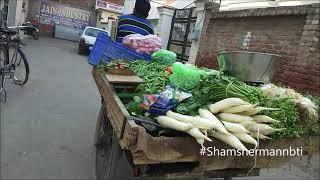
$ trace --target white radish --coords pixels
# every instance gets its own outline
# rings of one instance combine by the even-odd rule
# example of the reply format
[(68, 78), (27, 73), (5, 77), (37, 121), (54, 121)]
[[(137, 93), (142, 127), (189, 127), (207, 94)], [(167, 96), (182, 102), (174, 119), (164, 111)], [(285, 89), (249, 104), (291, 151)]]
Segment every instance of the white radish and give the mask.
[(230, 107), (242, 105), (249, 104), (251, 104), (247, 102), (242, 100), (243, 99), (237, 98), (228, 98), (223, 100), (222, 100), (208, 106), (209, 110), (214, 114), (218, 113), (219, 112), (224, 109), (230, 108)]
[(256, 105), (257, 107), (257, 104), (244, 104), (246, 105), (242, 105), (229, 108), (221, 110), (221, 112), (230, 113), (235, 113), (233, 114), (238, 113), (252, 110)]
[(279, 129), (273, 128), (266, 124), (258, 123), (253, 123), (253, 124), (246, 126), (248, 131), (255, 132), (260, 132), (260, 134), (267, 135), (274, 133), (274, 132), (283, 130), (286, 128), (281, 128)]
[(242, 115), (227, 113), (220, 113), (218, 116), (224, 121), (232, 122), (235, 123), (239, 123), (249, 121), (253, 121), (253, 119), (251, 117)]
[(207, 129), (200, 129), (201, 133), (202, 132), (206, 137), (208, 133), (207, 134)]
[(211, 135), (216, 138), (224, 142), (232, 147), (236, 149), (241, 149), (239, 150), (246, 151), (247, 153), (248, 149), (241, 143), (241, 141), (233, 135), (231, 134), (225, 134), (215, 131), (211, 130), (209, 131), (210, 135)]
[(222, 122), (225, 126), (228, 131), (231, 132), (236, 132), (245, 133), (249, 133), (249, 131), (243, 126), (239, 124), (229, 122), (225, 121), (222, 121)]
[(203, 109), (200, 108), (198, 111), (200, 116), (203, 118), (207, 119), (213, 122), (214, 122), (215, 126), (214, 129), (218, 130), (220, 132), (225, 134), (229, 134), (229, 133), (224, 126), (220, 121), (220, 120), (215, 117), (209, 110)]
[(233, 132), (231, 133), (241, 141), (247, 143), (255, 145), (256, 148), (258, 144), (258, 143), (254, 138), (247, 134), (242, 132)]
[(256, 123), (253, 121), (245, 121), (247, 122), (242, 122), (238, 124), (241, 125), (244, 127), (248, 130), (249, 129), (250, 131), (250, 128), (249, 127), (254, 124)]
[(251, 130), (248, 130), (254, 132), (259, 132), (263, 134), (264, 134), (263, 132), (276, 130), (268, 125), (259, 123), (254, 123), (251, 125), (247, 127)]
[(184, 132), (194, 127), (192, 124), (181, 122), (172, 118), (165, 116), (158, 116), (160, 117), (156, 117), (156, 119), (160, 125), (161, 125), (167, 128), (173, 129), (178, 131), (182, 131)]
[(264, 115), (254, 115), (256, 116), (252, 116), (253, 120), (257, 123), (279, 123), (280, 121), (274, 119), (268, 116)]
[(192, 136), (196, 139), (204, 139), (211, 142), (212, 140), (203, 134), (201, 132), (198, 128), (192, 128), (187, 131), (185, 132)]
[(239, 114), (243, 115), (250, 116), (257, 114), (262, 111), (267, 110), (272, 111), (279, 110), (278, 108), (274, 108), (260, 107), (255, 107), (257, 108), (253, 108), (252, 110), (239, 113)]
[(201, 145), (203, 148), (204, 146), (204, 141), (205, 143), (204, 139), (196, 139), (197, 143)]
[(282, 128), (278, 129), (273, 129), (262, 131), (261, 130), (261, 134), (266, 135), (272, 134), (273, 133), (277, 131), (281, 131), (285, 129), (286, 128)]
[(253, 132), (252, 135), (253, 138), (264, 139), (273, 139), (257, 132)]
[(215, 127), (215, 123), (207, 119), (199, 117), (195, 117), (184, 115), (177, 113), (176, 113), (172, 111), (167, 111), (166, 116), (167, 116), (182, 122), (189, 123), (193, 125), (198, 128), (203, 129), (213, 129)]

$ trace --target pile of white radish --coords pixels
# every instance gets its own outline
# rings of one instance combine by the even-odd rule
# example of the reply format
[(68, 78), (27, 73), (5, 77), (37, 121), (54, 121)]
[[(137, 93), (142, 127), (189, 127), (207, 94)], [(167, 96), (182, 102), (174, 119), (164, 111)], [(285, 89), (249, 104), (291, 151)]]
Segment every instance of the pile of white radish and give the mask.
[[(238, 98), (228, 98), (208, 106), (209, 110), (203, 109), (198, 109), (199, 116), (196, 117), (179, 114), (172, 111), (168, 111), (165, 116), (160, 116), (156, 118), (159, 124), (165, 127), (179, 131), (185, 132), (195, 138), (197, 142), (203, 146), (205, 140), (212, 141), (208, 136), (208, 135), (222, 141), (236, 149), (247, 151), (247, 149), (241, 142), (252, 144), (257, 147), (259, 142), (255, 139), (271, 139), (267, 136), (274, 132), (282, 130), (273, 128), (266, 124), (271, 123), (277, 123), (278, 121), (264, 115), (257, 115), (259, 112), (267, 110), (278, 110), (273, 108), (260, 107), (255, 104), (251, 104)], [(218, 118), (213, 114), (217, 114)]]
[(262, 111), (271, 110), (277, 110), (279, 109), (262, 107), (256, 106), (259, 104), (251, 104), (238, 98), (228, 98), (218, 102), (214, 104), (209, 105), (209, 110), (218, 116), (224, 124), (227, 130), (241, 141), (246, 143), (253, 144), (257, 147), (258, 143), (255, 139), (272, 139), (267, 136), (277, 131), (284, 130), (282, 129), (276, 129), (266, 124), (276, 123), (280, 122), (265, 115), (256, 115)]

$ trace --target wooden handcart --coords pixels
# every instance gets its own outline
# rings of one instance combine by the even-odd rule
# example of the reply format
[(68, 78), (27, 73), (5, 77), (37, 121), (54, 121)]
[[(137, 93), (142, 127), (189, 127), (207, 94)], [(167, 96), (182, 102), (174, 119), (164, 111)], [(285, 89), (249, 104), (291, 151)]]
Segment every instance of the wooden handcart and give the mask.
[[(222, 156), (215, 156), (209, 157), (200, 155), (201, 146), (194, 141), (191, 137), (154, 137), (147, 133), (144, 127), (138, 125), (130, 115), (117, 95), (114, 87), (107, 79), (105, 75), (101, 75), (94, 68), (92, 74), (102, 97), (102, 104), (97, 122), (95, 138), (95, 171), (97, 180), (154, 179), (205, 179), (209, 177), (222, 177), (225, 179), (230, 179), (237, 176), (255, 176), (259, 175), (259, 170), (263, 168), (273, 168), (280, 167), (288, 162), (293, 157), (285, 156), (259, 156), (255, 157), (245, 156), (238, 157)], [(276, 140), (260, 141), (260, 148), (264, 149), (279, 148), (277, 149), (292, 148), (303, 148), (304, 153), (319, 150), (319, 137), (311, 137), (307, 144), (304, 138), (297, 138)], [(214, 140), (204, 146), (211, 146), (220, 149), (230, 149), (230, 147), (220, 141)]]

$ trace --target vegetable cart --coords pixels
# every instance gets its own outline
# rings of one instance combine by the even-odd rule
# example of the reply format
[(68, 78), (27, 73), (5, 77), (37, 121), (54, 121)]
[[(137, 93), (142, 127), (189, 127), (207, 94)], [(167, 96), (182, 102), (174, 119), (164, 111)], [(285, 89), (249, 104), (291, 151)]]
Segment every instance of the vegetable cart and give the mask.
[[(237, 176), (255, 176), (259, 175), (259, 170), (263, 168), (273, 168), (280, 167), (289, 161), (293, 157), (285, 156), (255, 156), (257, 157), (245, 156), (236, 157), (234, 156), (202, 156), (199, 154), (201, 147), (195, 140), (190, 137), (154, 137), (147, 133), (145, 128), (136, 123), (143, 120), (130, 116), (124, 105), (116, 93), (115, 87), (108, 81), (105, 75), (98, 73), (96, 68), (93, 68), (92, 74), (98, 88), (102, 97), (102, 103), (97, 123), (95, 135), (95, 172), (98, 180), (129, 179), (202, 179), (209, 177), (222, 177), (225, 179), (230, 179)], [(304, 154), (317, 151), (319, 150), (319, 137), (309, 137), (307, 143), (305, 138), (298, 138), (274, 140), (260, 140), (260, 149), (284, 149), (289, 147), (294, 148), (299, 148), (303, 147)], [(214, 147), (218, 149), (230, 149), (230, 147), (224, 143), (213, 139), (213, 141), (204, 143), (206, 147)]]

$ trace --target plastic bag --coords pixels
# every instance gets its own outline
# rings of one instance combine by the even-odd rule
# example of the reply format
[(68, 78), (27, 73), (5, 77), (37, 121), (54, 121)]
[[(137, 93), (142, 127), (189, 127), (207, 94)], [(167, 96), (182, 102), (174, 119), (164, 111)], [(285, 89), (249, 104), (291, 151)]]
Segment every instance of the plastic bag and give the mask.
[(194, 87), (198, 85), (200, 80), (201, 80), (201, 76), (204, 76), (209, 75), (213, 73), (213, 71), (208, 71), (201, 69), (189, 64), (183, 64), (179, 62), (177, 62), (173, 64), (173, 73), (170, 77), (170, 82), (174, 85), (182, 89), (182, 90), (189, 91), (193, 89)]
[(140, 105), (140, 106), (143, 110), (147, 111), (151, 114), (156, 115), (165, 115), (167, 111), (175, 109), (178, 105), (178, 101), (175, 99), (170, 99), (164, 96), (160, 95), (144, 95), (144, 100)]
[(159, 94), (169, 99), (175, 99), (179, 102), (180, 102), (192, 96), (192, 94), (190, 93), (185, 92), (181, 91), (176, 88), (171, 87), (173, 86), (168, 85), (165, 87), (165, 91)]
[(140, 34), (130, 34), (132, 35), (125, 36), (123, 39), (122, 44), (134, 50), (139, 53), (146, 54), (151, 54), (156, 51), (160, 49), (162, 45), (161, 40), (158, 36), (154, 35), (148, 35), (144, 36)]
[(153, 61), (164, 64), (170, 66), (174, 63), (176, 62), (177, 56), (174, 52), (163, 49), (157, 51), (152, 54), (152, 61)]

